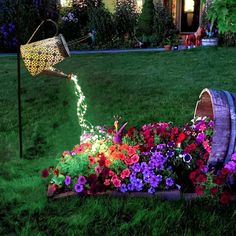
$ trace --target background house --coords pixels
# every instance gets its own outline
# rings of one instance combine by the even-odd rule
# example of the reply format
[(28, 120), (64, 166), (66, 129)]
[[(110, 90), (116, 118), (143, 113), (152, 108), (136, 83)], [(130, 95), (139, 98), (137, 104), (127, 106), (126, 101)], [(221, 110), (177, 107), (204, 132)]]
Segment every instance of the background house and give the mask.
[[(186, 33), (195, 32), (199, 26), (201, 18), (200, 14), (201, 10), (201, 0), (153, 0), (154, 2), (161, 1), (164, 6), (169, 9), (173, 17), (174, 21), (175, 24), (180, 32), (185, 34)], [(60, 0), (61, 6), (72, 6), (72, 4), (78, 2), (83, 1), (81, 0)], [(115, 1), (117, 0), (103, 0), (108, 9), (113, 10), (115, 6)], [(137, 6), (137, 8), (141, 10), (142, 6), (143, 5), (145, 0), (136, 0)]]

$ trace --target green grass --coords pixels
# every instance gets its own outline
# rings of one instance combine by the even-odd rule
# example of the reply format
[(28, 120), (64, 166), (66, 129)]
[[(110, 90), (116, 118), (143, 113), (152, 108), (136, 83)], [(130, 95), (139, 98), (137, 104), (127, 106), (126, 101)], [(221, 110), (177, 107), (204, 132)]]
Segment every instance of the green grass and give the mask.
[[(79, 141), (80, 131), (76, 116), (76, 99), (72, 82), (61, 79), (43, 77), (31, 78), (22, 65), (22, 91), (24, 159), (20, 160), (18, 156), (18, 135), (16, 61), (14, 57), (0, 57), (0, 166), (0, 235), (233, 235), (236, 230), (236, 216), (235, 203), (223, 207), (209, 201), (175, 202), (161, 201), (157, 199), (131, 198), (90, 197), (86, 198), (73, 197), (57, 200), (51, 200), (46, 198), (47, 180), (42, 179), (40, 175), (43, 168), (55, 164), (63, 151), (72, 149)], [(206, 48), (194, 50), (162, 53), (153, 52), (114, 54), (81, 55), (75, 56), (62, 62), (59, 67), (63, 68), (65, 72), (72, 72), (79, 75), (79, 81), (88, 103), (87, 119), (95, 125), (102, 124), (113, 125), (113, 115), (118, 114), (122, 117), (123, 122), (128, 121), (130, 126), (159, 121), (172, 121), (176, 124), (182, 124), (189, 121), (193, 116), (195, 105), (201, 90), (206, 87), (226, 90), (236, 92), (236, 48)]]

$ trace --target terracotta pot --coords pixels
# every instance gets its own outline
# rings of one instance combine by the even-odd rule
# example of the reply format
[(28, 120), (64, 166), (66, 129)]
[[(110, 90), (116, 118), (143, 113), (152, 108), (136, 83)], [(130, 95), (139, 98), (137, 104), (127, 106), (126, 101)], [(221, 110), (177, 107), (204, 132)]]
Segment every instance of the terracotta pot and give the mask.
[(172, 49), (172, 45), (164, 45), (164, 47), (166, 51), (170, 51)]

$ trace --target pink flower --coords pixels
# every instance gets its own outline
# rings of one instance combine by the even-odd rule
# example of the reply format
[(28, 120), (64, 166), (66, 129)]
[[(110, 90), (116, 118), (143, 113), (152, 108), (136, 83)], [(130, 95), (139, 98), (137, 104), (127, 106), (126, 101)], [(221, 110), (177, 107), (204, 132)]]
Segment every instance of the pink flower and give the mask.
[(205, 123), (203, 123), (198, 127), (199, 131), (203, 131), (207, 128)]
[(101, 173), (101, 169), (99, 165), (95, 167), (95, 170), (96, 174), (100, 174)]
[(124, 169), (121, 173), (121, 178), (123, 179), (130, 176), (130, 170), (128, 168)]
[(110, 170), (109, 170), (109, 176), (112, 176), (116, 174), (112, 171)]
[(104, 184), (104, 185), (109, 186), (111, 181), (110, 179), (105, 179)]
[(139, 160), (139, 156), (136, 154), (132, 156), (131, 159), (133, 163), (137, 163)]
[(70, 152), (68, 151), (64, 151), (63, 154), (63, 156), (70, 155)]
[(116, 188), (119, 188), (121, 185), (121, 181), (118, 179), (114, 179), (113, 184)]

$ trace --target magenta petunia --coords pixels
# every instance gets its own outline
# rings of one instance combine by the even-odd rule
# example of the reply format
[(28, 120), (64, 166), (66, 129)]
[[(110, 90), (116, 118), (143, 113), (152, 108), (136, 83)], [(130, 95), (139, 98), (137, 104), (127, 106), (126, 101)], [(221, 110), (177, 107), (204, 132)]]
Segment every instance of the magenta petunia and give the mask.
[(70, 176), (66, 176), (64, 183), (65, 181), (65, 185), (67, 185), (67, 186), (71, 184), (71, 177)]
[(83, 176), (79, 176), (78, 179), (77, 183), (81, 185), (84, 185), (87, 181), (85, 177)]
[(83, 191), (84, 189), (83, 185), (78, 184), (77, 183), (74, 187), (75, 192), (79, 193)]

